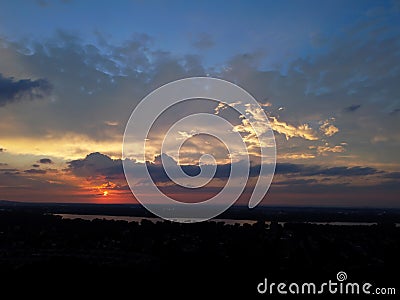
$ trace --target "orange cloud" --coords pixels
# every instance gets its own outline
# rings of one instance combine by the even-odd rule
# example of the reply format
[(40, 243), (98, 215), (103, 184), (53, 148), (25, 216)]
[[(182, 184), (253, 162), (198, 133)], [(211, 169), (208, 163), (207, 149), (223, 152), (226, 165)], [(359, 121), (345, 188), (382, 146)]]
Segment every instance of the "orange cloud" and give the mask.
[(294, 160), (301, 159), (312, 159), (316, 157), (314, 154), (306, 153), (285, 153), (287, 154), (283, 154), (279, 155), (279, 158), (282, 159), (296, 159)]
[(345, 148), (341, 145), (337, 145), (332, 147), (327, 143), (323, 146), (318, 146), (317, 148), (317, 152), (322, 155), (327, 155), (328, 152), (335, 153), (341, 153), (345, 151)]
[(329, 120), (325, 120), (321, 126), (320, 125), (320, 129), (324, 134), (325, 135), (329, 137), (332, 136), (338, 132), (339, 132), (339, 129), (335, 126), (331, 124), (330, 124)]
[(270, 117), (270, 122), (271, 128), (275, 131), (279, 133), (284, 134), (287, 140), (290, 138), (294, 137), (298, 137), (303, 138), (307, 140), (318, 140), (318, 138), (314, 130), (307, 124), (303, 124), (296, 127), (296, 126), (287, 123), (283, 121), (279, 121), (276, 117)]

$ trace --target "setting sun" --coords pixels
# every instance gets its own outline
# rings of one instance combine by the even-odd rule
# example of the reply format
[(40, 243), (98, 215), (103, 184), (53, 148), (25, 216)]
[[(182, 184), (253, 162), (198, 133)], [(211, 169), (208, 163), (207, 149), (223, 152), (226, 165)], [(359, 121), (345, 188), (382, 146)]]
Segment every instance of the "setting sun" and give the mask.
[(104, 191), (103, 194), (103, 196), (108, 196), (109, 192), (108, 194), (108, 191)]

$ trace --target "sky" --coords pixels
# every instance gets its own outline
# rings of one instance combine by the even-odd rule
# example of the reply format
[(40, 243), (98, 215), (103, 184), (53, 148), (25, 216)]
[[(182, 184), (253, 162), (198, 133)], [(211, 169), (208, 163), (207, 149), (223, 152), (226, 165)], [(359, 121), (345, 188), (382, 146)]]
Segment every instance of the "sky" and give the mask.
[[(276, 173), (263, 205), (300, 206), (400, 207), (400, 160), (398, 156), (400, 139), (400, 1), (112, 1), (39, 1), (1, 1), (0, 6), (0, 200), (48, 202), (136, 203), (122, 171), (122, 143), (125, 126), (134, 108), (151, 91), (174, 80), (197, 76), (209, 76), (233, 82), (246, 90), (258, 101), (268, 118), (276, 143)], [(152, 131), (147, 163), (134, 153), (129, 158), (133, 165), (148, 164), (160, 189), (177, 199), (199, 201), (218, 193), (225, 184), (232, 165), (242, 163), (229, 157), (222, 142), (195, 133), (190, 127), (174, 138), (187, 138), (181, 153), (162, 153), (174, 164), (179, 164), (186, 173), (196, 175), (200, 154), (209, 153), (215, 157), (217, 168), (215, 178), (205, 187), (195, 191), (178, 187), (169, 181), (160, 163), (161, 143), (167, 127), (180, 118), (194, 112), (205, 112), (227, 118), (249, 143), (250, 134), (242, 120), (233, 110), (211, 101), (197, 100), (167, 110)], [(252, 165), (248, 187), (250, 191), (257, 174), (257, 151), (251, 153)], [(248, 113), (256, 118), (258, 112), (248, 107)], [(248, 189), (237, 203), (245, 203)], [(213, 124), (204, 124), (204, 130), (211, 130)], [(138, 173), (137, 183), (139, 187), (142, 178)]]

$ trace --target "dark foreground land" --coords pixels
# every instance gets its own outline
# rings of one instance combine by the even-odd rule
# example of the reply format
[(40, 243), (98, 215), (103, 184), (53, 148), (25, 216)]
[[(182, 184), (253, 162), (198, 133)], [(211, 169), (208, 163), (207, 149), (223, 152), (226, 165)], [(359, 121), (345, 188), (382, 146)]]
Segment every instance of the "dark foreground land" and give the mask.
[(41, 293), (55, 289), (61, 293), (81, 293), (80, 287), (93, 294), (107, 292), (117, 294), (122, 291), (133, 298), (141, 294), (151, 297), (155, 294), (174, 296), (179, 295), (189, 299), (198, 294), (213, 299), (217, 296), (267, 297), (267, 295), (258, 295), (256, 288), (258, 283), (267, 277), (269, 281), (282, 282), (322, 282), (335, 279), (339, 271), (347, 272), (348, 282), (368, 282), (381, 287), (395, 287), (399, 294), (400, 246), (400, 228), (389, 222), (368, 226), (349, 226), (317, 225), (291, 222), (283, 225), (274, 222), (269, 226), (261, 222), (251, 225), (229, 225), (213, 222), (190, 224), (163, 222), (152, 223), (148, 221), (136, 222), (101, 220), (88, 221), (80, 219), (70, 220), (35, 210), (4, 208), (0, 212), (0, 288), (13, 287), (14, 291), (35, 291)]

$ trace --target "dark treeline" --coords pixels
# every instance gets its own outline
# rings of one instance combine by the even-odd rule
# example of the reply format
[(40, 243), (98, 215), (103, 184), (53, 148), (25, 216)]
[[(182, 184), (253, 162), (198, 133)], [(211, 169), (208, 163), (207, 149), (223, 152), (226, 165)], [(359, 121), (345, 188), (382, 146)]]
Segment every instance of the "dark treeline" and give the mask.
[(70, 288), (95, 283), (94, 289), (100, 290), (107, 286), (126, 287), (136, 293), (143, 292), (148, 294), (157, 293), (172, 295), (180, 292), (191, 293), (207, 293), (256, 295), (256, 285), (265, 277), (274, 281), (320, 281), (335, 280), (337, 271), (345, 271), (351, 281), (369, 282), (386, 287), (398, 285), (398, 272), (400, 265), (400, 228), (390, 223), (367, 226), (341, 226), (288, 223), (282, 226), (274, 221), (269, 227), (262, 222), (251, 225), (230, 225), (214, 222), (187, 224), (164, 222), (153, 223), (149, 221), (136, 222), (96, 220), (90, 221), (79, 219), (71, 220), (35, 212), (5, 210), (0, 212), (0, 273), (3, 283), (32, 283), (67, 284)]

